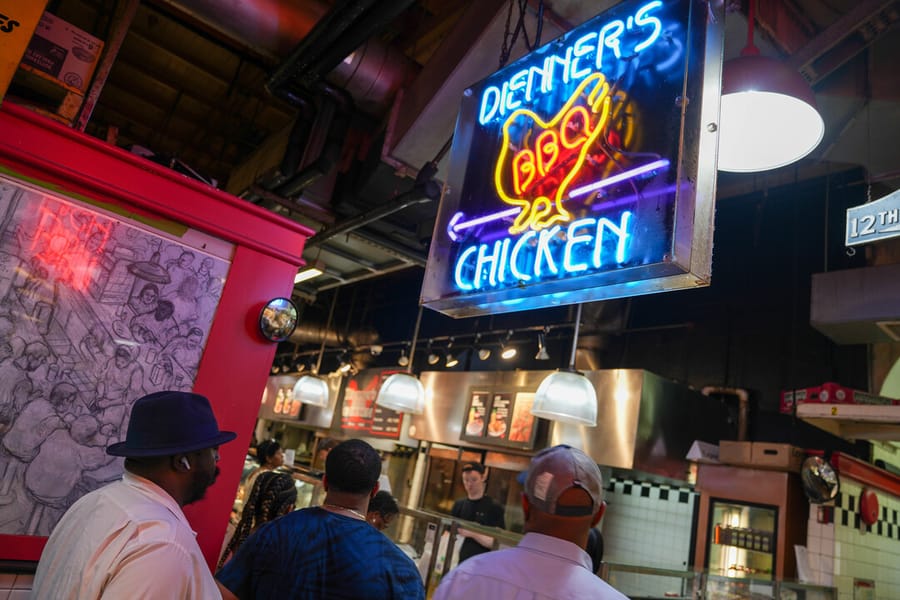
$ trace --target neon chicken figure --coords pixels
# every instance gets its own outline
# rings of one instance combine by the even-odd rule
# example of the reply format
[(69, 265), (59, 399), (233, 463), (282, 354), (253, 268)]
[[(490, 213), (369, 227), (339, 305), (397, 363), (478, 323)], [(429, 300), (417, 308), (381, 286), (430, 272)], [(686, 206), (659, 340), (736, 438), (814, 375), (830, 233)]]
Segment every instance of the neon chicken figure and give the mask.
[(591, 149), (606, 128), (610, 113), (610, 87), (603, 73), (594, 73), (584, 79), (555, 116), (546, 121), (529, 109), (519, 109), (510, 114), (502, 128), (503, 137), (501, 149), (495, 167), (494, 176), (497, 193), (505, 203), (522, 208), (509, 230), (512, 236), (530, 229), (537, 230), (546, 228), (557, 222), (571, 221), (571, 214), (563, 204), (569, 189), (579, 174)]

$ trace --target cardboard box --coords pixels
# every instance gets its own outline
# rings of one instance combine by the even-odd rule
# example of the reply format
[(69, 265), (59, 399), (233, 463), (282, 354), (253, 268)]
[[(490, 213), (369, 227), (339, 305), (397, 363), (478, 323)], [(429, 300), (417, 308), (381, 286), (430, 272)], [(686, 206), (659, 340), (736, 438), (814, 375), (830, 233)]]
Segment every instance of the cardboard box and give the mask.
[(805, 453), (799, 448), (794, 447), (789, 444), (783, 444), (759, 442), (752, 442), (751, 462), (752, 466), (758, 468), (789, 471), (799, 471), (802, 464), (805, 458)]
[(734, 465), (750, 465), (752, 460), (752, 442), (743, 442), (722, 440), (719, 445), (719, 462)]
[(48, 12), (44, 12), (25, 52), (22, 63), (47, 74), (82, 92), (86, 91), (102, 51), (103, 42)]
[(759, 469), (790, 471), (799, 471), (805, 456), (803, 450), (787, 444), (760, 442), (721, 441), (719, 448), (719, 459), (720, 463)]

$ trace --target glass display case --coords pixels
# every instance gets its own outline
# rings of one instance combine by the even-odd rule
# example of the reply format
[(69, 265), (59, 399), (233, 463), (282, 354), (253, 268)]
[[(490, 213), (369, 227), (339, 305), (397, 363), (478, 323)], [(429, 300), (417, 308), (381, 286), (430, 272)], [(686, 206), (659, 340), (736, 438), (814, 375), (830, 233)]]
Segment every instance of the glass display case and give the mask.
[(736, 578), (773, 579), (777, 534), (776, 528), (778, 509), (774, 506), (761, 506), (713, 499), (710, 504), (710, 526), (709, 545), (706, 554), (709, 573)]

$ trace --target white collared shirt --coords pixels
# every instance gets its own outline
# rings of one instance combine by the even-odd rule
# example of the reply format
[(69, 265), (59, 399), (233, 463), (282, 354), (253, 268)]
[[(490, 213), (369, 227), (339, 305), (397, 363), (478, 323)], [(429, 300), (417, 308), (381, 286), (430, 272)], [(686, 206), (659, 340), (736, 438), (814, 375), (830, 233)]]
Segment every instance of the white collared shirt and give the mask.
[(54, 529), (42, 554), (34, 580), (32, 598), (52, 600), (136, 599), (221, 599), (221, 595), (197, 543), (196, 536), (177, 502), (158, 485), (126, 471), (121, 480), (87, 494), (70, 507)]
[(538, 533), (526, 533), (516, 547), (481, 554), (467, 560), (445, 576), (436, 591), (433, 600), (446, 600), (464, 598), (468, 600), (550, 600), (555, 599), (578, 600), (627, 600), (627, 598), (593, 573), (591, 569), (591, 559), (583, 549), (568, 541)]

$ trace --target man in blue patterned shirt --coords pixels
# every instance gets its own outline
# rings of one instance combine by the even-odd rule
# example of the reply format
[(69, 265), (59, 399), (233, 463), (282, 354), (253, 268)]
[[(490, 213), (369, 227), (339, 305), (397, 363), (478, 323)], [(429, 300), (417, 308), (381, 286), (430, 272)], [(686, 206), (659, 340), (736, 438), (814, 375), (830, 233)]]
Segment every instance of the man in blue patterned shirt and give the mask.
[(246, 540), (234, 557), (216, 576), (225, 599), (237, 598), (241, 600), (277, 598), (306, 599), (382, 599), (425, 600), (423, 583), (415, 564), (391, 540), (365, 521), (369, 499), (377, 492), (381, 461), (377, 451), (363, 440), (348, 440), (337, 445), (327, 456), (323, 481), (327, 496), (321, 506), (296, 511), (266, 524)]

